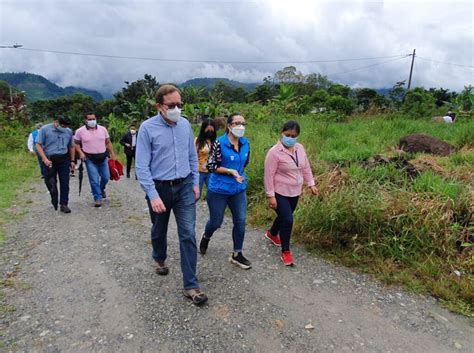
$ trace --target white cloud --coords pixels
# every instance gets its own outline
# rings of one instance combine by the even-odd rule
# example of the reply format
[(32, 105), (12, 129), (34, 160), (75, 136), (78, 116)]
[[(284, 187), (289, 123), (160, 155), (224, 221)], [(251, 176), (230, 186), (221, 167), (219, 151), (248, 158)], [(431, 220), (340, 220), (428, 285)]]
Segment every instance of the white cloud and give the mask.
[[(473, 69), (437, 63), (430, 60), (473, 66), (473, 5), (468, 1), (313, 1), (309, 0), (269, 1), (92, 1), (52, 0), (46, 1), (0, 0), (0, 45), (19, 43), (25, 47), (65, 51), (154, 58), (230, 61), (301, 61), (376, 57), (411, 53), (415, 47), (419, 58), (415, 62), (413, 85), (429, 87), (441, 87), (459, 90), (465, 85), (473, 83)], [(63, 85), (74, 85), (106, 91), (119, 89), (125, 81), (140, 79), (146, 73), (154, 74), (160, 82), (177, 82), (196, 77), (224, 77), (247, 82), (260, 81), (288, 64), (244, 64), (179, 63), (102, 58), (46, 53), (0, 48), (0, 71), (26, 71), (40, 74)], [(410, 60), (408, 58), (362, 70), (346, 72), (384, 60), (326, 63), (294, 64), (303, 73), (319, 72), (326, 75), (341, 73), (328, 78), (353, 86), (388, 87), (408, 77)]]

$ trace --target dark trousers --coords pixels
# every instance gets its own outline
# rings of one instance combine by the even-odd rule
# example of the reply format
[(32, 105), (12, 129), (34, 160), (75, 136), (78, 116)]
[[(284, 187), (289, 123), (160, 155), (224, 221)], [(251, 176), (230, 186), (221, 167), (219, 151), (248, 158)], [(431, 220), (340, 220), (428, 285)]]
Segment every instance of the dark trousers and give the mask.
[(195, 195), (193, 189), (193, 181), (191, 173), (182, 183), (172, 186), (165, 184), (156, 183), (156, 189), (160, 197), (166, 208), (164, 213), (155, 213), (151, 208), (150, 202), (147, 198), (150, 213), (152, 221), (151, 238), (153, 251), (152, 256), (155, 261), (165, 261), (167, 257), (167, 232), (170, 215), (172, 209), (176, 220), (180, 249), (180, 260), (183, 279), (183, 288), (188, 289), (199, 288), (199, 284), (196, 277), (197, 257), (197, 249), (195, 235), (196, 213), (196, 204)]
[(55, 163), (49, 168), (43, 164), (47, 171), (46, 176), (44, 180), (47, 187), (51, 194), (57, 194), (57, 179), (59, 178), (60, 189), (59, 196), (59, 205), (67, 205), (69, 196), (69, 179), (70, 163), (69, 158), (63, 162), (59, 163)]
[(292, 230), (293, 222), (293, 213), (296, 208), (298, 202), (299, 196), (293, 197), (288, 197), (280, 195), (276, 193), (275, 196), (277, 202), (277, 206), (276, 210), (277, 216), (269, 232), (273, 235), (277, 235), (279, 234), (282, 246), (282, 251), (290, 250), (290, 239)]
[(46, 179), (48, 168), (42, 161), (42, 160), (38, 152), (35, 152), (37, 157), (38, 162), (43, 179)]
[(135, 158), (135, 152), (132, 153), (134, 154), (126, 154), (126, 161), (127, 159), (126, 168), (126, 176), (129, 177), (130, 175), (131, 168), (132, 164), (132, 162)]

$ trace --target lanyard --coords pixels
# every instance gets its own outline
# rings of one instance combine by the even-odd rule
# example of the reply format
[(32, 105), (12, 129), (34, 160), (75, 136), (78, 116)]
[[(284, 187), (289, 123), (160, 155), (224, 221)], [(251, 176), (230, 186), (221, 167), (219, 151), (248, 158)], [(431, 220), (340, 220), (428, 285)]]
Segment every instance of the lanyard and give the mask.
[(292, 156), (294, 155), (290, 154), (289, 155), (292, 159), (298, 168), (299, 166), (299, 162), (297, 152), (295, 149), (295, 154), (296, 158)]

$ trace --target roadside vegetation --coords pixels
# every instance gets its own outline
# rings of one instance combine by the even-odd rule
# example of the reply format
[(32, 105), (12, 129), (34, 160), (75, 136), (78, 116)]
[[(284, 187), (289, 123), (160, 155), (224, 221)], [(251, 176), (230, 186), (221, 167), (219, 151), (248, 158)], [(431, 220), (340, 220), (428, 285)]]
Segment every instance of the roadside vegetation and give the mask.
[[(402, 284), (411, 291), (433, 295), (453, 311), (474, 317), (474, 220), (474, 87), (468, 86), (459, 93), (440, 88), (406, 90), (402, 81), (384, 94), (368, 88), (354, 89), (331, 81), (319, 74), (302, 75), (293, 67), (287, 67), (268, 77), (251, 92), (219, 82), (213, 88), (183, 87), (182, 94), (185, 103), (184, 114), (197, 125), (203, 117), (216, 118), (222, 123), (226, 114), (237, 111), (242, 113), (249, 123), (246, 133), (252, 143), (251, 162), (248, 168), (249, 184), (249, 223), (268, 228), (274, 213), (267, 208), (263, 187), (263, 165), (266, 152), (277, 141), (282, 124), (290, 118), (299, 121), (302, 128), (300, 140), (306, 147), (321, 193), (319, 197), (303, 196), (296, 212), (294, 239), (319, 256), (371, 274), (389, 284)], [(0, 84), (0, 103), (2, 107), (0, 126), (0, 186), (2, 211), (11, 206), (20, 184), (32, 177), (37, 177), (36, 162), (26, 151), (25, 143), (29, 128), (37, 121), (47, 122), (59, 112), (71, 117), (75, 128), (79, 127), (85, 112), (94, 111), (108, 128), (113, 141), (117, 142), (131, 122), (139, 123), (154, 113), (154, 91), (160, 85), (154, 77), (145, 74), (144, 79), (129, 83), (109, 100), (97, 102), (81, 94), (50, 100), (37, 101), (25, 108), (26, 97), (15, 91), (8, 100), (5, 84)], [(444, 157), (421, 153), (406, 153), (398, 149), (399, 138), (414, 133), (428, 134), (450, 143), (456, 151)], [(458, 114), (455, 124), (435, 123), (431, 117), (445, 115), (450, 110)], [(9, 216), (2, 216), (0, 223), (2, 229)]]

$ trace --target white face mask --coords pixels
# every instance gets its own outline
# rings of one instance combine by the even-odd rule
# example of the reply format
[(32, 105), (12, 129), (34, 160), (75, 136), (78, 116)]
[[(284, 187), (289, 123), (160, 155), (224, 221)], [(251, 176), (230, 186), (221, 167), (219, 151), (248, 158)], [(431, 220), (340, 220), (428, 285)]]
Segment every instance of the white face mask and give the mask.
[(231, 131), (234, 136), (239, 138), (244, 136), (245, 128), (244, 126), (238, 126), (231, 128)]
[(132, 129), (131, 128), (130, 132), (133, 136), (134, 135), (136, 134), (136, 130)]
[(168, 109), (166, 112), (166, 116), (169, 120), (173, 122), (177, 122), (179, 118), (181, 115), (181, 109), (180, 109), (177, 107), (173, 108), (175, 109)]
[(97, 124), (96, 120), (87, 120), (87, 126), (91, 128), (95, 128)]

